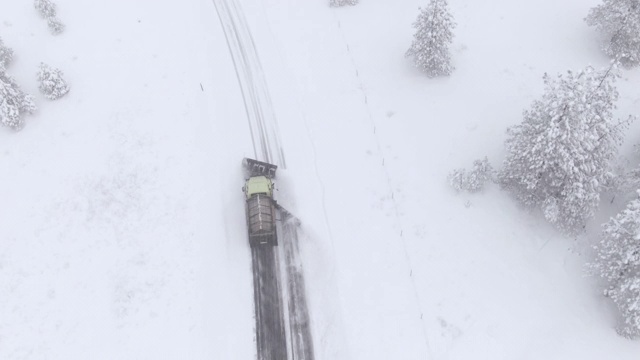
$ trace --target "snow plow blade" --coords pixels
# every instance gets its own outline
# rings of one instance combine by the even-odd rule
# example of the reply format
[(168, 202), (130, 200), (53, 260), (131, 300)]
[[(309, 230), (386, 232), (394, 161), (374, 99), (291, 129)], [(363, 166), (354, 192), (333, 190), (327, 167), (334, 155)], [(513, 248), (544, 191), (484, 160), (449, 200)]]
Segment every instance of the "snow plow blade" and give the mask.
[(277, 166), (275, 165), (248, 158), (244, 158), (243, 162), (245, 168), (249, 173), (249, 177), (260, 176), (265, 176), (271, 179), (275, 177)]

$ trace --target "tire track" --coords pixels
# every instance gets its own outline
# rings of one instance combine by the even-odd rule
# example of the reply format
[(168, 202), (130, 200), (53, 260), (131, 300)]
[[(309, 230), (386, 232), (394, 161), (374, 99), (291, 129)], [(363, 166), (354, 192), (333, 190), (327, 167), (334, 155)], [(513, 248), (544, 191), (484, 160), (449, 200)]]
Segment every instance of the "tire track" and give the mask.
[(213, 0), (227, 40), (228, 47), (232, 57), (245, 105), (245, 109), (249, 123), (255, 155), (257, 159), (278, 165), (281, 169), (286, 169), (286, 162), (283, 149), (280, 143), (280, 138), (277, 121), (259, 57), (255, 45), (254, 41), (240, 6), (236, 0)]
[(288, 301), (289, 339), (291, 343), (291, 349), (292, 359), (297, 360), (314, 360), (314, 350), (309, 313), (306, 298), (306, 291), (302, 263), (299, 255), (298, 240), (298, 229), (300, 225), (299, 221), (295, 218), (288, 214), (281, 212), (282, 222), (283, 236), (286, 240), (282, 244), (281, 250), (284, 254), (285, 261), (284, 262), (286, 278)]

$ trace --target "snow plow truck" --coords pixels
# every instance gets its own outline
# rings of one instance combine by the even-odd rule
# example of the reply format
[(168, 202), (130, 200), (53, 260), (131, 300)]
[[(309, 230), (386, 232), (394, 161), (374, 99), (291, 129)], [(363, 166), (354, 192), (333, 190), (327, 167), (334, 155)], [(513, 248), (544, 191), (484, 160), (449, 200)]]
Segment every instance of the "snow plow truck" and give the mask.
[(242, 189), (245, 195), (246, 205), (246, 217), (250, 246), (253, 247), (264, 245), (277, 246), (276, 215), (276, 210), (277, 204), (273, 197), (274, 184), (273, 180), (278, 166), (248, 158), (244, 158), (243, 162), (247, 175), (244, 185)]

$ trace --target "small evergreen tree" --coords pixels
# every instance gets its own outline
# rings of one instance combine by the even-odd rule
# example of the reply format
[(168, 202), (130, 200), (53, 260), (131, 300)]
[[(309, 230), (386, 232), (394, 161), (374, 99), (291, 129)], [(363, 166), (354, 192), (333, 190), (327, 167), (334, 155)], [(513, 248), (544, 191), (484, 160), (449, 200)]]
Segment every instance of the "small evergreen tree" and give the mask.
[(0, 39), (0, 72), (4, 71), (8, 65), (9, 65), (13, 58), (13, 51), (12, 49), (5, 46), (1, 38)]
[(604, 225), (601, 240), (595, 247), (597, 254), (595, 259), (589, 266), (593, 273), (607, 281), (608, 286), (604, 293), (608, 297), (616, 304), (621, 314), (621, 321), (618, 327), (618, 332), (625, 337), (633, 338), (640, 336), (640, 198), (631, 201), (623, 211)]
[(48, 18), (55, 17), (56, 15), (56, 5), (50, 0), (34, 0), (34, 6), (38, 12), (42, 17), (46, 19)]
[(52, 67), (41, 62), (37, 75), (37, 79), (39, 82), (39, 89), (49, 100), (56, 100), (68, 93), (70, 89), (67, 83), (63, 78), (63, 74), (61, 70)]
[(598, 204), (602, 188), (610, 177), (609, 164), (614, 157), (622, 140), (622, 130), (632, 119), (614, 125), (612, 111), (618, 96), (614, 83), (615, 77), (613, 66), (606, 71), (599, 72), (590, 67), (577, 73), (569, 71), (565, 76), (554, 78), (544, 75), (545, 91), (542, 99), (534, 101), (530, 110), (525, 111), (522, 124), (508, 128), (506, 145), (507, 153), (503, 168), (498, 175), (498, 182), (527, 206), (541, 207), (548, 220), (567, 232), (574, 232), (583, 226), (588, 218), (592, 216)]
[(431, 0), (428, 6), (424, 9), (420, 9), (420, 13), (413, 25), (416, 30), (412, 44), (405, 55), (412, 58), (415, 66), (430, 77), (434, 77), (444, 75), (449, 75), (454, 69), (451, 63), (449, 48), (453, 38), (452, 30), (456, 25), (448, 9), (448, 4), (447, 0)]
[(24, 123), (23, 114), (25, 113), (32, 113), (37, 109), (32, 96), (24, 93), (15, 82), (12, 78), (2, 71), (0, 71), (0, 123), (11, 128), (18, 130), (22, 128)]
[(359, 0), (330, 0), (330, 6), (333, 7), (339, 7), (343, 6), (348, 5), (352, 6), (357, 4)]
[(607, 37), (607, 41), (603, 45), (603, 49), (606, 54), (619, 61), (626, 66), (634, 66), (640, 64), (640, 0), (603, 0), (603, 3), (591, 9), (588, 15), (585, 19), (588, 25), (593, 26)]

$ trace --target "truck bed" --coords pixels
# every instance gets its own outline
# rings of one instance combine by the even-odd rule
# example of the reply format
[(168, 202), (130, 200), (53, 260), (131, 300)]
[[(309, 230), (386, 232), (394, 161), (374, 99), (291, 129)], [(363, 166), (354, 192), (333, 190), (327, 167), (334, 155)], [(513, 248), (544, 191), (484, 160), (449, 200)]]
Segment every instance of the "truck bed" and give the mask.
[(247, 200), (247, 225), (249, 234), (250, 244), (252, 246), (266, 245), (266, 244), (274, 246), (277, 245), (276, 220), (276, 212), (273, 199), (265, 195), (257, 194)]

